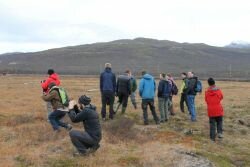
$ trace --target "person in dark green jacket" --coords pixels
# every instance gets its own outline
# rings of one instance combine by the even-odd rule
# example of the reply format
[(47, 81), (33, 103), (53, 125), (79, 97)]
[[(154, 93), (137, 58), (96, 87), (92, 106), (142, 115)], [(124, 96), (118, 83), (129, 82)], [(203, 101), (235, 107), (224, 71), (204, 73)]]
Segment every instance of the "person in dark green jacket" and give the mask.
[(135, 109), (137, 109), (136, 96), (137, 85), (136, 78), (133, 76), (131, 71), (129, 69), (129, 75), (131, 79), (130, 78), (131, 87), (130, 85), (131, 91), (131, 93), (130, 98), (133, 105)]

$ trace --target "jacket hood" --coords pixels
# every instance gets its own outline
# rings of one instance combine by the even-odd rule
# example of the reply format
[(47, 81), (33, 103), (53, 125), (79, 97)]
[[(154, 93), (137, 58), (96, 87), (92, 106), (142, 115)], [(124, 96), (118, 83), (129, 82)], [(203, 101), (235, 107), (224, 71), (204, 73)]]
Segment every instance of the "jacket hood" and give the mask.
[(153, 78), (151, 75), (147, 74), (146, 74), (142, 77), (147, 80), (152, 80)]
[(210, 86), (212, 87), (209, 87), (207, 91), (210, 96), (212, 96), (216, 95), (219, 90), (220, 89), (215, 86)]
[(54, 80), (59, 80), (59, 78), (58, 74), (55, 73), (49, 76), (49, 77), (53, 79)]
[(110, 72), (113, 70), (111, 68), (107, 67), (106, 69), (105, 67), (105, 72), (111, 73)]

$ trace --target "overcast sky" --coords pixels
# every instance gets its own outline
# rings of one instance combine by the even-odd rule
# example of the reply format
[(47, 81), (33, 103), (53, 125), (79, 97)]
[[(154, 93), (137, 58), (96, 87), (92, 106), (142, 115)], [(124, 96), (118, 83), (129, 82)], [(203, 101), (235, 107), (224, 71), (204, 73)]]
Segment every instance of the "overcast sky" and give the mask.
[(142, 37), (169, 40), (180, 42), (201, 43), (217, 46), (223, 46), (235, 40), (250, 41), (250, 1), (246, 0), (146, 0), (0, 0), (0, 53), (11, 52), (23, 52), (44, 50), (46, 49), (71, 45), (78, 45), (99, 42), (104, 42), (119, 39), (132, 39), (138, 37)]

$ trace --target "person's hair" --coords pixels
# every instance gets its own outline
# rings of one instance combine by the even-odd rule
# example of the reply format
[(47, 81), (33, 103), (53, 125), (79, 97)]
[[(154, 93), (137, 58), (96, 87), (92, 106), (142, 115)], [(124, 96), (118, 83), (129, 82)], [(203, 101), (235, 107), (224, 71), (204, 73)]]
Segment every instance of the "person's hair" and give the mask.
[(105, 63), (105, 68), (111, 68), (112, 67), (111, 63)]
[(168, 77), (172, 77), (172, 74), (170, 73), (167, 74)]
[(165, 73), (161, 73), (161, 75), (164, 79), (166, 76), (166, 74)]
[(47, 71), (48, 75), (50, 75), (54, 74), (54, 70), (52, 69), (48, 69), (48, 73)]
[(132, 72), (128, 69), (126, 70), (125, 71), (126, 74), (128, 74)]
[(187, 76), (187, 73), (186, 72), (182, 72), (181, 74)]
[(146, 70), (144, 70), (140, 73), (143, 75), (145, 75), (147, 73)]
[(215, 80), (213, 78), (209, 78), (208, 81), (208, 85), (211, 86), (215, 85)]

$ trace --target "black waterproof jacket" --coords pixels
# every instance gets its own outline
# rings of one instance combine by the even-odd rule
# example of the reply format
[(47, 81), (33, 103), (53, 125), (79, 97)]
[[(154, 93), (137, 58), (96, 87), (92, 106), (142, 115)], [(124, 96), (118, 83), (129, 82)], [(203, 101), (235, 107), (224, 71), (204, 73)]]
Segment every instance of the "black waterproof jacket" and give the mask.
[(101, 125), (100, 125), (98, 113), (96, 111), (96, 107), (92, 105), (88, 105), (82, 110), (78, 110), (77, 108), (69, 110), (69, 114), (68, 114), (72, 122), (76, 123), (81, 122), (83, 122), (84, 128), (87, 133), (97, 142), (98, 142), (101, 140), (102, 136), (101, 129)]

